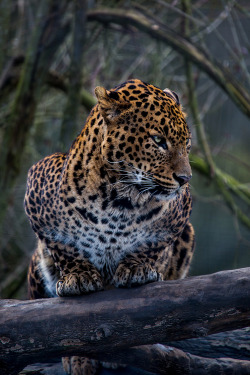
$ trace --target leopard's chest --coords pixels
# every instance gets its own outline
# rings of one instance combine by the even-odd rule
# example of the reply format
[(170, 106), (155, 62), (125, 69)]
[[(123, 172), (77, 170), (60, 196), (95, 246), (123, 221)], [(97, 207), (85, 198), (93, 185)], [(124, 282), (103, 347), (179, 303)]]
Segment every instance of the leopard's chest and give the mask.
[[(146, 238), (152, 237), (152, 233), (141, 228), (136, 222), (136, 214), (127, 215), (121, 214), (100, 215), (95, 215), (94, 222), (90, 219), (79, 218), (76, 210), (76, 219), (73, 217), (70, 224), (68, 224), (68, 228), (61, 228), (55, 233), (56, 240), (70, 244), (74, 249), (74, 255), (89, 259), (98, 269), (109, 263), (109, 267), (119, 262), (119, 260), (129, 252), (135, 250), (136, 246)], [(74, 224), (77, 219), (77, 226)]]
[(121, 217), (121, 221), (117, 220), (117, 216), (114, 216), (115, 221), (111, 220), (105, 224), (93, 226), (85, 226), (85, 230), (87, 230), (82, 236), (79, 242), (79, 253), (89, 257), (89, 260), (100, 270), (105, 269), (112, 274), (120, 261), (122, 259), (128, 254), (137, 252), (141, 246), (145, 245), (145, 249), (148, 243), (155, 242), (161, 238), (166, 238), (166, 229), (158, 230), (157, 234), (149, 223), (146, 225), (139, 225), (136, 221), (136, 215), (132, 215), (128, 218)]
[(64, 228), (58, 231), (56, 240), (66, 243), (71, 243), (74, 250), (74, 256), (87, 259), (101, 271), (104, 269), (110, 274), (112, 274), (121, 260), (128, 254), (134, 253), (158, 243), (159, 241), (163, 241), (167, 244), (174, 240), (176, 233), (181, 230), (185, 220), (181, 220), (181, 210), (183, 210), (183, 204), (181, 200), (167, 202), (158, 202), (153, 205), (146, 205), (138, 207), (117, 207), (115, 208), (111, 205), (103, 210), (96, 204), (91, 211), (85, 207), (80, 209), (76, 207), (70, 221), (68, 221), (68, 228)]
[(59, 243), (65, 247), (65, 256), (70, 255), (79, 259), (88, 259), (101, 272), (105, 269), (108, 274), (112, 275), (120, 261), (128, 254), (134, 253), (157, 245), (158, 241), (163, 241), (166, 245), (174, 241), (176, 237), (182, 231), (189, 216), (191, 208), (184, 193), (169, 200), (162, 202), (163, 201), (152, 200), (140, 205), (130, 204), (130, 198), (123, 198), (117, 197), (115, 201), (108, 200), (108, 204), (104, 205), (102, 199), (91, 200), (84, 205), (82, 200), (72, 202), (67, 200), (68, 215), (61, 215), (60, 207), (54, 206), (55, 217), (48, 222), (48, 225), (41, 225), (38, 233), (40, 237), (55, 243)]

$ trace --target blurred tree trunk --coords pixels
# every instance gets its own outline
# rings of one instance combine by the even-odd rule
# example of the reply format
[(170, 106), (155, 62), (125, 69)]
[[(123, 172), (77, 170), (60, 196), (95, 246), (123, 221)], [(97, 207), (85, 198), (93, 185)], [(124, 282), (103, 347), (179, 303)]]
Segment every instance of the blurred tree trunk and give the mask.
[(1, 1), (0, 2), (0, 26), (1, 24), (0, 33), (0, 52), (1, 50), (0, 57), (0, 71), (2, 71), (4, 67), (4, 61), (5, 55), (7, 52), (7, 46), (9, 45), (10, 35), (11, 12), (11, 7), (7, 6), (8, 0), (3, 0)]
[(74, 0), (73, 29), (71, 57), (71, 61), (69, 73), (69, 80), (67, 102), (64, 111), (63, 121), (62, 123), (60, 140), (63, 147), (69, 146), (69, 142), (71, 143), (76, 131), (77, 125), (77, 119), (78, 111), (80, 104), (80, 94), (82, 82), (82, 71), (83, 57), (85, 37), (85, 29), (87, 5), (87, 0)]
[[(0, 78), (0, 101), (2, 101), (10, 94), (15, 90), (18, 84), (20, 78), (21, 72), (24, 62), (24, 55), (17, 55), (10, 60)], [(69, 85), (68, 81), (64, 75), (60, 74), (54, 70), (49, 70), (45, 80), (46, 86), (57, 89), (63, 92), (68, 95)], [(81, 86), (80, 97), (80, 104), (85, 107), (89, 112), (97, 102), (96, 98), (88, 91)]]
[(24, 64), (19, 81), (17, 91), (6, 121), (0, 154), (0, 186), (1, 190), (0, 205), (0, 227), (4, 218), (12, 188), (19, 173), (22, 161), (22, 155), (33, 121), (37, 105), (39, 100), (43, 82), (56, 51), (64, 39), (68, 31), (68, 25), (64, 27), (61, 23), (62, 16), (65, 10), (65, 5), (63, 2), (59, 3), (55, 0), (45, 0), (40, 3), (37, 13), (36, 22), (33, 31), (30, 44), (27, 51)]

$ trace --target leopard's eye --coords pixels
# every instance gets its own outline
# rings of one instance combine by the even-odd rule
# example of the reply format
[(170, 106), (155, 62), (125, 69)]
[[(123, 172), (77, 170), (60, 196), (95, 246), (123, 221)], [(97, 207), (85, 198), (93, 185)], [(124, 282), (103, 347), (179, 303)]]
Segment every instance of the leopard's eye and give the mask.
[(188, 138), (186, 140), (186, 147), (188, 151), (191, 149), (191, 140), (192, 139)]
[(165, 138), (157, 135), (155, 135), (151, 137), (158, 146), (164, 148), (162, 149), (166, 150), (168, 149), (167, 144)]

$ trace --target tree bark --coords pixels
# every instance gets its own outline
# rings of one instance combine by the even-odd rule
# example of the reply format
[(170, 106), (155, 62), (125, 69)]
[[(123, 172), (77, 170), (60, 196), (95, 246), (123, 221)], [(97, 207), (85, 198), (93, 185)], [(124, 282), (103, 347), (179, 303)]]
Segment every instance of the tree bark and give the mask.
[(78, 355), (116, 361), (115, 353), (135, 346), (153, 344), (186, 339), (194, 337), (201, 337), (215, 333), (250, 326), (250, 300), (249, 296), (250, 282), (250, 268), (227, 271), (205, 276), (193, 277), (182, 280), (155, 283), (132, 289), (116, 289), (75, 298), (58, 298), (28, 301), (1, 300), (0, 305), (0, 367), (7, 368), (9, 372), (14, 374), (17, 368), (22, 368), (27, 364), (54, 357), (72, 355)]
[(214, 375), (218, 374), (223, 375), (249, 375), (250, 371), (250, 361), (235, 360), (230, 358), (215, 358), (217, 359), (206, 358), (190, 354), (176, 348), (159, 344), (154, 344), (140, 347), (130, 348), (126, 354), (126, 360), (136, 367), (159, 374), (166, 375), (174, 375), (178, 374), (183, 375)]
[[(116, 362), (125, 362), (135, 367), (158, 374), (166, 375), (174, 375), (178, 374), (183, 375), (214, 375), (218, 374), (223, 375), (249, 375), (250, 371), (250, 361), (236, 360), (229, 358), (218, 358), (214, 359), (201, 357), (189, 354), (173, 347), (161, 345), (162, 344), (155, 344), (153, 345), (149, 345), (131, 348), (125, 351), (116, 353), (113, 357), (116, 358)], [(40, 371), (47, 367), (45, 364), (44, 367), (40, 364)], [(34, 371), (31, 366), (30, 370), (30, 375), (34, 374)], [(23, 372), (28, 375), (29, 371)]]
[(211, 335), (206, 337), (194, 338), (180, 341), (176, 341), (168, 342), (167, 345), (173, 346), (186, 352), (199, 356), (203, 356), (211, 358), (216, 358), (223, 357), (239, 359), (244, 360), (249, 360), (250, 356), (250, 327), (241, 329), (227, 332), (223, 332)]

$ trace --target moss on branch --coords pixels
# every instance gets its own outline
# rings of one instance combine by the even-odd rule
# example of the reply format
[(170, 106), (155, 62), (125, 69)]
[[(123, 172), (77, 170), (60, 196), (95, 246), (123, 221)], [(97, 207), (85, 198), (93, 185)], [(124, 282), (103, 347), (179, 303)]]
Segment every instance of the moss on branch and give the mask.
[[(250, 229), (250, 219), (239, 207), (236, 203), (232, 196), (231, 192), (245, 203), (250, 206), (250, 190), (247, 186), (240, 183), (233, 177), (215, 166), (213, 180), (215, 183), (217, 188), (222, 195), (227, 205), (230, 209), (243, 224)], [(198, 172), (211, 179), (210, 171), (210, 167), (207, 161), (195, 154), (191, 154), (190, 159), (192, 164), (192, 168), (198, 171)]]

